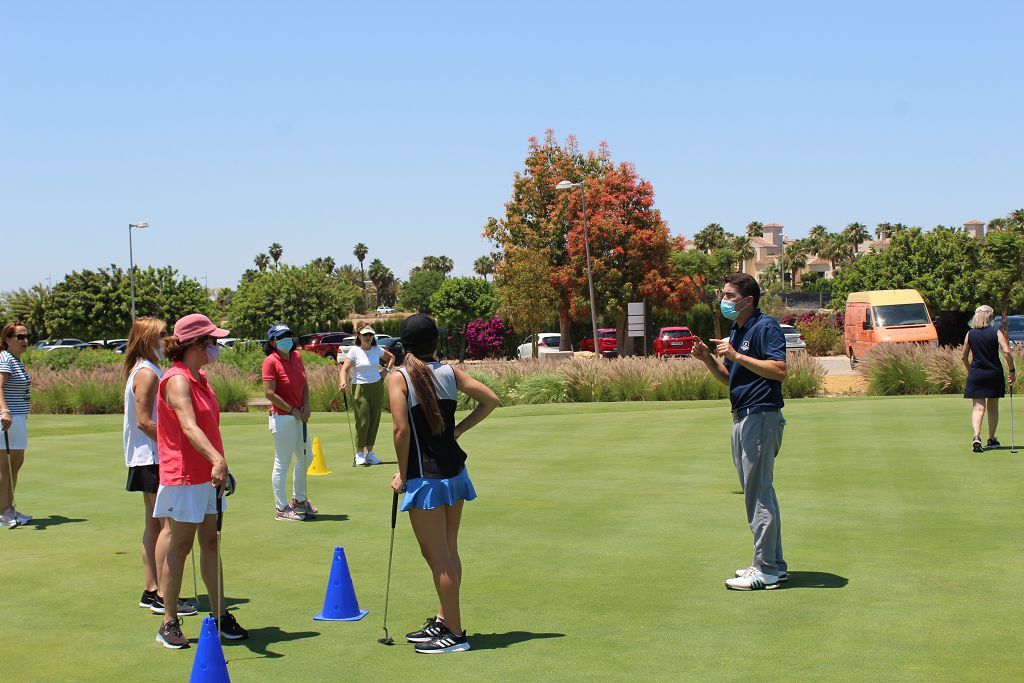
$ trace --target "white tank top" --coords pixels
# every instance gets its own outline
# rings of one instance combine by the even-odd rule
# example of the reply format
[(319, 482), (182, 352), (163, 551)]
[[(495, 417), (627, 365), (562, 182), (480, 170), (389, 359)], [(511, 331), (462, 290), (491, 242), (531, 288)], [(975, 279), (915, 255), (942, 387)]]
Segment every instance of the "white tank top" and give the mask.
[[(132, 370), (127, 381), (124, 396), (124, 417), (123, 438), (126, 466), (131, 467), (158, 464), (157, 444), (145, 434), (137, 425), (136, 403), (133, 385), (135, 377), (139, 370), (145, 368), (155, 372), (159, 381), (163, 374), (160, 368), (148, 360), (140, 359)], [(152, 419), (155, 424), (157, 418), (157, 401), (153, 400)]]

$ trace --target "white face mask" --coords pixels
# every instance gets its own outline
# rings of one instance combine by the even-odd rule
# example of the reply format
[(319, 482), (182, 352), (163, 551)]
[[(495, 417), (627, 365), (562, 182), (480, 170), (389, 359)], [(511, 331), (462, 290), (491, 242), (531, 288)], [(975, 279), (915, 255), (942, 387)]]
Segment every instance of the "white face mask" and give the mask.
[(212, 342), (206, 346), (204, 350), (206, 354), (208, 363), (212, 363), (216, 361), (219, 357), (220, 353), (220, 346), (216, 342)]

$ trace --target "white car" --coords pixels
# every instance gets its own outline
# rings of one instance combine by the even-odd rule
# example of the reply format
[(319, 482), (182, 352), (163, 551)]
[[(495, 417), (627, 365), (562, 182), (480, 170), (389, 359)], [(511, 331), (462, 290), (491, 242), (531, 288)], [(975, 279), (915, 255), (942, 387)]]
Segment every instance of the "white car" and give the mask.
[(381, 315), (390, 314), (395, 312), (394, 308), (387, 306), (379, 306), (376, 310), (377, 315)]
[(806, 344), (802, 336), (796, 328), (791, 325), (781, 324), (780, 327), (781, 327), (786, 339), (786, 346), (787, 350), (803, 350), (806, 348)]
[[(536, 335), (537, 339), (538, 357), (542, 357), (549, 354), (559, 351), (560, 337), (560, 333), (540, 333)], [(517, 349), (517, 357), (520, 359), (528, 359), (532, 358), (532, 336), (528, 336), (524, 341)]]

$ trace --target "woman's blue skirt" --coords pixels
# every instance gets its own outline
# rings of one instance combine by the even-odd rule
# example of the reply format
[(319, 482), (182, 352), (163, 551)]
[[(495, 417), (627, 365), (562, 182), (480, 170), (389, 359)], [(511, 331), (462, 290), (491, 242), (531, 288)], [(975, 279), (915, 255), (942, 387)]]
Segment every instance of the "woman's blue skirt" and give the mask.
[(478, 497), (468, 474), (468, 469), (464, 467), (462, 471), (454, 477), (444, 479), (416, 478), (408, 481), (406, 490), (400, 508), (403, 512), (413, 508), (430, 510), (443, 505), (454, 505), (460, 500), (470, 501)]

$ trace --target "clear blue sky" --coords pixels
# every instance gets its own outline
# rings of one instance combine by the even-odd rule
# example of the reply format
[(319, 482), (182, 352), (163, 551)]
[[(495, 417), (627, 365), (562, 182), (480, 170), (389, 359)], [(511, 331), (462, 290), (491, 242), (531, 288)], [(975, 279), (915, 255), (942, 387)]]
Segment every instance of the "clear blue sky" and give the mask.
[(3, 234), (0, 291), (115, 262), (128, 266), (127, 223), (146, 219), (153, 228), (135, 234), (135, 260), (142, 265), (171, 265), (216, 287), (233, 285), (256, 253), (278, 240), (291, 264), (326, 255), (353, 264), (352, 245), (361, 240), (403, 279), (424, 254), (449, 255), (462, 275), (490, 245), (479, 236), (488, 216), (501, 214), (531, 135), (575, 134), (585, 149), (607, 140), (615, 160), (632, 161), (657, 191), (657, 203), (674, 234), (690, 235), (711, 221), (737, 232), (751, 219), (783, 223), (788, 235), (801, 236), (819, 222), (836, 231), (851, 221), (958, 224), (972, 218), (987, 220), (1024, 206), (1024, 63), (1020, 40), (1024, 2), (691, 3), (557, 2), (124, 2), (92, 0), (17, 2), (0, 3), (0, 228)]

